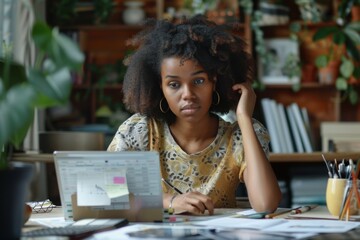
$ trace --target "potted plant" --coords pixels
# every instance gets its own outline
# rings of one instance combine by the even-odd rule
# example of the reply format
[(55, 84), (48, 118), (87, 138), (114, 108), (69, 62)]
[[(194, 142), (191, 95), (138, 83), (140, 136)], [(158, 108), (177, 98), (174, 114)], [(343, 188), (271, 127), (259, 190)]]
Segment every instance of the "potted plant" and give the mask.
[[(326, 39), (330, 40), (331, 46), (327, 54), (320, 55), (316, 60), (316, 64), (320, 68), (328, 67), (332, 64), (334, 64), (334, 60), (338, 60), (336, 68), (337, 73), (336, 76), (336, 88), (344, 92), (344, 98), (349, 97), (350, 102), (355, 105), (358, 101), (358, 94), (355, 88), (352, 86), (354, 82), (360, 78), (360, 54), (358, 46), (360, 45), (360, 22), (353, 22), (349, 21), (349, 14), (353, 1), (349, 0), (343, 0), (338, 7), (338, 18), (335, 26), (327, 26), (319, 28), (315, 33), (313, 37), (313, 41), (317, 41)], [(336, 52), (340, 53), (342, 54), (337, 54), (342, 57), (336, 58)]]
[(360, 20), (360, 0), (354, 0), (353, 5), (351, 9), (351, 20), (354, 22), (359, 22)]
[(78, 46), (56, 29), (52, 29), (46, 24), (42, 22), (35, 22), (32, 27), (31, 36), (28, 40), (34, 43), (38, 51), (36, 64), (32, 67), (27, 67), (14, 61), (12, 57), (11, 51), (4, 55), (0, 60), (0, 114), (1, 118), (0, 125), (0, 187), (4, 192), (0, 198), (0, 221), (2, 224), (0, 232), (1, 237), (7, 239), (15, 239), (20, 237), (23, 220), (25, 200), (27, 196), (28, 188), (32, 173), (31, 165), (18, 163), (11, 161), (11, 146), (20, 146), (29, 128), (33, 121), (34, 112), (35, 108), (44, 108), (61, 104), (67, 103), (71, 89), (72, 83), (70, 71), (80, 69), (84, 59), (83, 53), (79, 50)]

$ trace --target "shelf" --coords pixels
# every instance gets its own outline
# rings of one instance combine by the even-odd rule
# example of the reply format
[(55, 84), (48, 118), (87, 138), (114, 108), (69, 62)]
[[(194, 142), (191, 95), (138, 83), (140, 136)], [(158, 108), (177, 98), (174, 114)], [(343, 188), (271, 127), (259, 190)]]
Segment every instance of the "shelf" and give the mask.
[(94, 31), (94, 30), (98, 31), (105, 30), (103, 31), (114, 30), (125, 31), (140, 30), (144, 27), (140, 25), (135, 25), (115, 24), (104, 24), (102, 25), (82, 25), (68, 26), (58, 27), (63, 31)]
[(301, 21), (294, 21), (287, 24), (281, 25), (271, 25), (261, 26), (262, 31), (263, 29), (264, 37), (267, 38), (289, 38), (291, 32), (290, 27), (293, 24), (300, 24), (301, 28), (301, 30), (306, 31), (312, 31), (316, 30), (321, 27), (332, 26), (336, 26), (336, 22), (327, 22), (313, 23), (309, 23)]
[[(315, 82), (313, 83), (301, 83), (301, 85), (300, 92), (301, 90), (302, 89), (324, 89), (335, 90), (335, 85), (333, 84), (322, 84)], [(265, 84), (265, 90), (268, 89), (292, 89), (292, 85), (290, 84)]]
[(347, 159), (351, 159), (355, 160), (360, 159), (360, 152), (346, 152), (330, 153), (315, 152), (311, 153), (298, 153), (286, 154), (270, 153), (270, 162), (279, 163), (297, 163), (295, 162), (302, 163), (309, 163), (324, 162), (322, 155), (323, 153), (324, 155), (326, 160), (332, 160), (336, 159), (340, 160), (344, 158)]

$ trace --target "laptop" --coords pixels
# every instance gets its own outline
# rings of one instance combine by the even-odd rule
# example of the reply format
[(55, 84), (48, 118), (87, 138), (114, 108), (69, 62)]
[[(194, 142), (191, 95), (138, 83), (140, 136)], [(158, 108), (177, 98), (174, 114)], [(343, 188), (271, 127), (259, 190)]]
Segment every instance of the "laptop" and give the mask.
[(137, 222), (157, 222), (163, 220), (163, 212), (161, 179), (159, 155), (157, 152), (147, 151), (118, 152), (98, 151), (54, 151), (54, 161), (63, 212), (66, 220), (78, 220), (86, 218), (125, 218), (130, 221)]

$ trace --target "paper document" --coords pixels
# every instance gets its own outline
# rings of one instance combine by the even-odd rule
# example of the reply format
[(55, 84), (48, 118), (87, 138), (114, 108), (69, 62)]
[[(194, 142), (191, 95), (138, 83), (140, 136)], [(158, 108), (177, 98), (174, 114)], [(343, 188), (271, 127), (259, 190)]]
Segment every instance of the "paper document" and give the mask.
[(246, 218), (226, 217), (221, 217), (223, 218), (218, 218), (205, 221), (201, 221), (194, 223), (197, 225), (206, 226), (210, 226), (222, 228), (237, 228), (261, 230), (278, 224), (284, 223), (287, 221), (284, 219), (250, 219)]
[(127, 183), (126, 178), (126, 169), (118, 169), (115, 171), (113, 170), (100, 173), (96, 172), (92, 172), (82, 173), (77, 175), (77, 188), (78, 206), (107, 206), (114, 202), (129, 203), (129, 192)]
[(276, 219), (250, 219), (246, 218), (226, 217), (222, 217), (224, 218), (219, 218), (205, 221), (197, 222), (194, 224), (205, 226), (221, 228), (249, 229), (254, 229), (263, 231), (274, 232), (287, 232), (310, 233), (341, 233), (349, 231), (359, 226), (360, 226), (360, 222), (351, 222), (328, 220), (327, 221), (321, 220), (298, 220)]
[(289, 220), (284, 223), (263, 229), (263, 231), (270, 232), (298, 232), (321, 233), (343, 233), (351, 230), (359, 226), (360, 226), (360, 222), (350, 222), (334, 220), (305, 220), (307, 221), (301, 220)]

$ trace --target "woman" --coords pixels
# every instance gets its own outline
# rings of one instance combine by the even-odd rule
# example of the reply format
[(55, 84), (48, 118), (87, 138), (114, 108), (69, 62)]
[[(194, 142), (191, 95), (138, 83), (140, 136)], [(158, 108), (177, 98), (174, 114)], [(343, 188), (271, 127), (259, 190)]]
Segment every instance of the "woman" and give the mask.
[[(180, 194), (164, 184), (163, 204), (165, 208), (173, 208), (177, 212), (187, 212), (195, 214), (202, 214), (207, 210), (212, 215), (214, 208), (229, 207), (236, 207), (235, 192), (240, 181), (245, 182), (251, 206), (258, 212), (273, 212), (277, 207), (282, 197), (277, 181), (267, 157), (268, 153), (269, 136), (263, 125), (252, 117), (256, 100), (256, 96), (251, 86), (252, 66), (243, 41), (225, 29), (199, 16), (195, 16), (178, 24), (162, 21), (149, 22), (150, 27), (140, 33), (133, 39), (133, 43), (141, 47), (127, 60), (128, 68), (123, 85), (124, 103), (134, 115), (125, 121), (119, 128), (107, 150), (112, 151), (159, 151), (162, 177), (181, 192)], [(232, 124), (224, 121), (216, 113), (223, 114), (235, 109), (237, 121)]]

